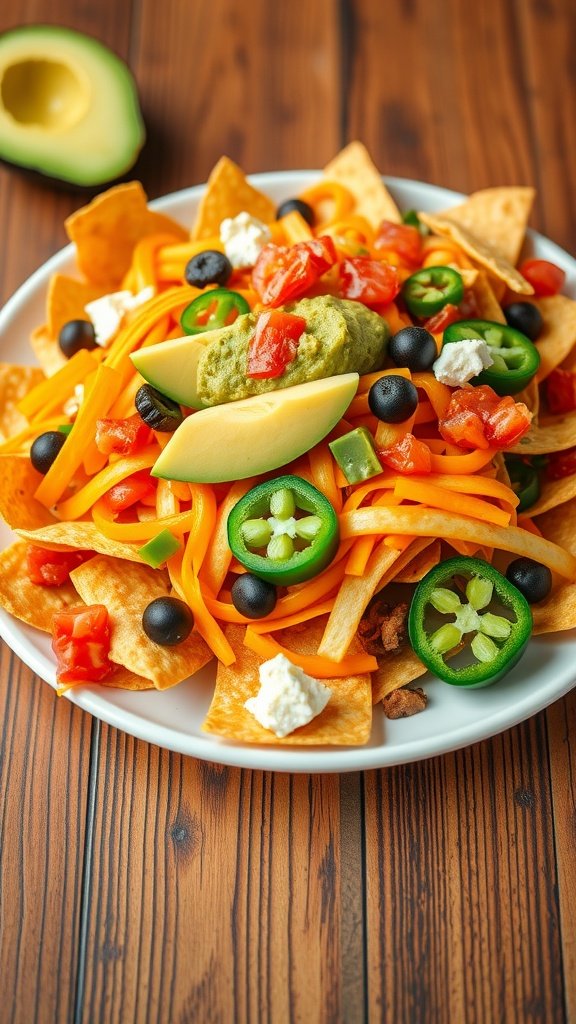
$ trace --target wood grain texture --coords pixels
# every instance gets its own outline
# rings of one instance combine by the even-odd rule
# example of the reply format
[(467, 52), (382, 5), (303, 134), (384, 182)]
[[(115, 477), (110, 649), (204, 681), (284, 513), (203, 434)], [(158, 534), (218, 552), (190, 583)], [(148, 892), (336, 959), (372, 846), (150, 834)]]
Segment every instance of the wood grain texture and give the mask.
[[(219, 768), (158, 750), (92, 721), (46, 689), (4, 649), (0, 658), (2, 729), (0, 796), (2, 817), (0, 947), (4, 1021), (79, 1024), (259, 1022), (434, 1024), (559, 1024), (576, 1020), (575, 863), (576, 817), (575, 759), (576, 694), (504, 736), (442, 759), (362, 776), (289, 777)], [(149, 142), (135, 170), (152, 196), (202, 181), (222, 151), (250, 170), (322, 165), (348, 138), (363, 137), (383, 171), (468, 190), (498, 183), (536, 183), (540, 189), (534, 224), (573, 247), (576, 221), (571, 185), (576, 169), (573, 111), (575, 10), (570, 0), (512, 0), (508, 3), (335, 0), (290, 4), (132, 0), (127, 4), (24, 1), (0, 12), (0, 30), (21, 22), (50, 21), (92, 32), (130, 61), (137, 78), (149, 131)], [(0, 247), (0, 290), (4, 297), (64, 241), (63, 218), (82, 201), (0, 169), (0, 208), (5, 243)]]

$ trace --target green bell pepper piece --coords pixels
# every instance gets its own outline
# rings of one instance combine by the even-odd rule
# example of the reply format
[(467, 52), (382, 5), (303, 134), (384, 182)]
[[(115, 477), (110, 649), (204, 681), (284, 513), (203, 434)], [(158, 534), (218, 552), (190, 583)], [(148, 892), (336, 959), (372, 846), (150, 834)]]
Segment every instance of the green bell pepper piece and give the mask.
[(382, 467), (375, 451), (373, 438), (368, 430), (364, 426), (353, 430), (329, 443), (330, 448), (335, 459), (347, 480), (351, 484), (366, 480), (382, 472)]
[(154, 568), (157, 568), (164, 564), (170, 557), (178, 551), (181, 545), (179, 540), (167, 529), (164, 529), (150, 540), (142, 547), (138, 549), (138, 553), (145, 562)]
[[(532, 631), (532, 614), (527, 601), (517, 588), (489, 564), (479, 559), (461, 556), (440, 563), (427, 573), (417, 586), (409, 609), (408, 626), (410, 641), (415, 652), (428, 669), (445, 682), (458, 686), (476, 688), (487, 686), (502, 678), (519, 660), (527, 645)], [(445, 656), (461, 644), (469, 645), (472, 662), (461, 667), (446, 663)], [(488, 609), (494, 600), (499, 607), (496, 613)], [(501, 608), (510, 614), (502, 614)]]
[(519, 331), (505, 324), (479, 319), (471, 319), (457, 322), (447, 327), (443, 335), (443, 344), (477, 338), (485, 340), (494, 363), (472, 380), (472, 384), (487, 384), (500, 396), (513, 395), (525, 388), (535, 375), (540, 365), (540, 356), (537, 348), (529, 338)]
[(229, 547), (236, 558), (251, 573), (273, 584), (284, 586), (291, 586), (308, 580), (322, 572), (335, 556), (339, 542), (338, 518), (332, 505), (324, 495), (305, 480), (292, 474), (259, 483), (240, 499), (230, 512), (227, 525)]

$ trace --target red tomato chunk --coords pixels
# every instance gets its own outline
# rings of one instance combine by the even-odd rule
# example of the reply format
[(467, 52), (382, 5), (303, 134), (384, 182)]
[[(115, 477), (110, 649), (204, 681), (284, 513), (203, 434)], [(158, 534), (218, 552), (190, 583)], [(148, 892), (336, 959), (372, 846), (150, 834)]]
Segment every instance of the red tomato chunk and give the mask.
[(96, 445), (99, 451), (107, 455), (112, 453), (124, 455), (132, 454), (149, 442), (151, 435), (150, 429), (137, 413), (130, 417), (122, 419), (98, 419), (96, 426)]
[(576, 374), (574, 373), (557, 368), (552, 371), (546, 381), (546, 395), (549, 408), (552, 413), (559, 414), (570, 412), (576, 409)]
[(537, 297), (551, 296), (560, 292), (565, 282), (566, 274), (560, 267), (548, 261), (537, 259), (529, 259), (520, 264), (519, 271), (522, 275), (532, 286)]
[(54, 551), (34, 545), (28, 545), (26, 552), (26, 571), (31, 582), (43, 586), (59, 586), (68, 581), (70, 572), (89, 558), (93, 557), (93, 551)]
[(155, 484), (151, 481), (149, 470), (143, 470), (128, 477), (108, 490), (103, 497), (103, 501), (109, 512), (116, 513), (125, 510), (139, 501), (147, 502), (155, 493)]
[(399, 442), (386, 449), (378, 451), (380, 462), (385, 466), (404, 474), (427, 474), (431, 472), (431, 453), (429, 447), (422, 441), (418, 439), (411, 433), (407, 433)]
[(340, 265), (339, 293), (342, 298), (349, 299), (361, 302), (368, 306), (390, 303), (400, 291), (400, 285), (396, 268), (386, 263), (363, 256), (345, 258)]
[(410, 225), (404, 225), (384, 220), (379, 227), (376, 237), (374, 247), (378, 249), (397, 253), (405, 263), (411, 266), (419, 266), (422, 256), (422, 237), (419, 230), (415, 227)]
[(102, 604), (69, 608), (54, 615), (52, 633), (52, 648), (57, 658), (57, 679), (59, 684), (101, 680), (113, 670), (113, 664), (109, 661), (110, 639), (110, 629), (108, 611)]
[(306, 320), (302, 317), (275, 310), (271, 310), (261, 314), (258, 319), (255, 332), (249, 344), (246, 376), (259, 379), (274, 378), (282, 375), (289, 363), (293, 361), (297, 352), (299, 340), (306, 327)]
[(489, 448), (504, 449), (512, 447), (529, 429), (532, 415), (524, 404), (515, 402), (511, 396), (500, 397), (487, 385), (460, 389), (454, 392), (445, 415), (439, 422), (439, 431), (445, 440), (460, 447), (470, 449), (478, 448), (485, 449)]
[(322, 236), (287, 247), (270, 243), (263, 247), (252, 272), (252, 283), (263, 304), (269, 306), (277, 306), (303, 295), (316, 283), (319, 278), (337, 262), (337, 255), (333, 240), (328, 236)]
[(549, 479), (561, 479), (576, 473), (576, 446), (563, 451), (550, 454), (546, 474)]

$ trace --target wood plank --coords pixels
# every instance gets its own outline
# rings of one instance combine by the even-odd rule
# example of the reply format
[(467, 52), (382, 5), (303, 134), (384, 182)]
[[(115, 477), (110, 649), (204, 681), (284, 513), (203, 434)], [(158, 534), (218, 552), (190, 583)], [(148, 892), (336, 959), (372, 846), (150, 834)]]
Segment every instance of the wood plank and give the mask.
[(503, 1020), (520, 1024), (530, 1020), (564, 1022), (562, 968), (559, 944), (559, 924), (545, 717), (541, 715), (493, 740), (447, 757), (366, 776), (367, 880), (367, 913), (370, 1020), (465, 1021), (472, 1024)]
[(2, 723), (0, 743), (0, 798), (2, 843), (0, 847), (0, 962), (2, 966), (2, 1021), (18, 1023), (69, 1020), (73, 1017), (79, 948), (84, 831), (91, 728), (91, 720), (66, 700), (60, 700), (0, 642), (0, 719)]
[(97, 790), (94, 849), (88, 902), (88, 938), (82, 1021), (227, 1020), (360, 1020), (361, 1016), (343, 1016), (342, 959), (343, 906), (338, 777), (285, 776), (235, 770), (178, 757), (104, 727)]
[(212, 0), (211, 4), (163, 5), (143, 0), (131, 63), (141, 84), (142, 101), (149, 130), (149, 142), (139, 166), (146, 186), (152, 195), (204, 181), (213, 165), (224, 152), (249, 172), (275, 169), (322, 166), (339, 148), (338, 58), (339, 49), (337, 0), (319, 0), (311, 5), (271, 4), (261, 0), (242, 6), (231, 0)]
[(546, 715), (550, 753), (550, 764), (558, 885), (558, 896), (560, 915), (560, 934), (565, 988), (566, 1020), (571, 1021), (576, 1020), (576, 902), (574, 897), (576, 887), (576, 690), (567, 697), (551, 706)]

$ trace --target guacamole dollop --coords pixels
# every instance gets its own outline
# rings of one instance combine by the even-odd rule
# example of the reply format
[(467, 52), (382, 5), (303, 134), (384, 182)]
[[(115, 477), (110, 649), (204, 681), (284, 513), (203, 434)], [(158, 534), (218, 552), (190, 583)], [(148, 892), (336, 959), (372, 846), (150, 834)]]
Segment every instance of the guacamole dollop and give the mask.
[(201, 356), (198, 365), (197, 383), (199, 396), (206, 405), (216, 405), (319, 379), (350, 372), (369, 373), (381, 368), (385, 359), (389, 330), (384, 319), (360, 303), (327, 295), (299, 300), (286, 306), (286, 311), (306, 319), (306, 328), (299, 340), (296, 356), (280, 377), (265, 379), (254, 379), (246, 376), (248, 346), (255, 329), (257, 314), (251, 313), (238, 317), (234, 324), (216, 331)]

